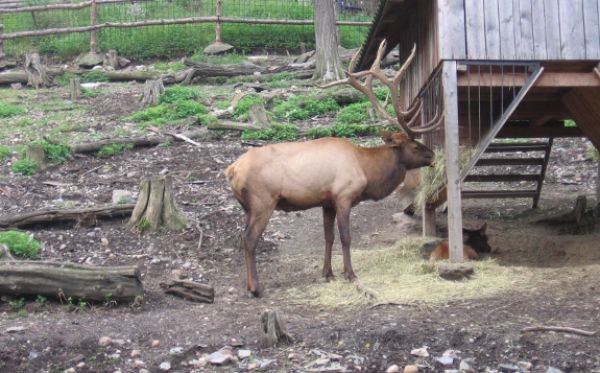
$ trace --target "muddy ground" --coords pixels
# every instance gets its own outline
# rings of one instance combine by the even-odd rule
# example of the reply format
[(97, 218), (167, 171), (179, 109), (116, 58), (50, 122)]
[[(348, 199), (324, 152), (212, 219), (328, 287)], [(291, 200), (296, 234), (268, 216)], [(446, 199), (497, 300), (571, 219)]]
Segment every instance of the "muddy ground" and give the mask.
[[(600, 253), (598, 232), (582, 236), (559, 234), (558, 230), (532, 224), (535, 219), (568, 210), (579, 193), (593, 196), (594, 184), (585, 179), (576, 184), (546, 183), (538, 211), (531, 210), (529, 200), (469, 201), (465, 202), (465, 224), (475, 226), (487, 220), (495, 259), (503, 265), (545, 269), (531, 284), (535, 291), (516, 288), (495, 297), (429, 304), (421, 303), (345, 307), (317, 306), (303, 297), (290, 297), (288, 290), (322, 282), (317, 258), (321, 256), (323, 243), (320, 210), (275, 214), (259, 247), (259, 276), (267, 291), (262, 299), (249, 298), (245, 292), (243, 254), (235, 247), (244, 215), (225, 185), (223, 169), (247, 149), (235, 135), (226, 135), (221, 139), (202, 142), (200, 147), (182, 143), (133, 150), (108, 159), (78, 154), (71, 160), (30, 177), (11, 175), (8, 162), (0, 166), (3, 176), (0, 182), (0, 208), (3, 215), (49, 207), (69, 207), (110, 203), (113, 189), (135, 191), (142, 177), (168, 172), (174, 176), (176, 199), (191, 223), (184, 233), (133, 233), (124, 226), (125, 220), (101, 221), (94, 227), (64, 225), (29, 229), (45, 245), (41, 258), (99, 265), (141, 264), (144, 274), (145, 300), (143, 306), (97, 304), (74, 308), (52, 301), (42, 304), (27, 300), (23, 313), (12, 308), (6, 296), (0, 302), (0, 372), (127, 372), (160, 371), (159, 364), (169, 362), (172, 372), (244, 371), (251, 368), (272, 372), (339, 371), (382, 372), (392, 365), (417, 364), (423, 372), (441, 372), (471, 365), (473, 371), (600, 372), (600, 338), (553, 332), (521, 333), (521, 328), (533, 325), (560, 325), (595, 331), (600, 329)], [(397, 199), (391, 197), (383, 201), (363, 203), (352, 211), (353, 251), (389, 246), (407, 234), (418, 234), (418, 216), (413, 224), (398, 225), (391, 217), (402, 209)], [(189, 277), (212, 284), (216, 291), (215, 304), (196, 304), (164, 294), (158, 285), (178, 269)], [(295, 342), (275, 348), (261, 350), (257, 332), (261, 313), (267, 309), (279, 309)], [(92, 116), (108, 127), (121, 114), (123, 105), (137, 105), (135, 100), (106, 101), (91, 100)], [(252, 357), (221, 366), (203, 365), (202, 357), (226, 346), (251, 350)], [(565, 146), (579, 163), (586, 143), (566, 139)], [(446, 367), (435, 359), (448, 350), (457, 357)], [(411, 350), (428, 345), (429, 357), (411, 356)], [(98, 340), (105, 335), (114, 341), (108, 346), (99, 346)], [(561, 165), (561, 159), (555, 158), (550, 169)], [(445, 215), (439, 212), (439, 223), (443, 227)], [(361, 263), (353, 263), (360, 278)], [(8, 332), (11, 327), (24, 327), (18, 332)], [(139, 350), (140, 356), (131, 357), (132, 350)], [(60, 181), (49, 186), (45, 181)]]

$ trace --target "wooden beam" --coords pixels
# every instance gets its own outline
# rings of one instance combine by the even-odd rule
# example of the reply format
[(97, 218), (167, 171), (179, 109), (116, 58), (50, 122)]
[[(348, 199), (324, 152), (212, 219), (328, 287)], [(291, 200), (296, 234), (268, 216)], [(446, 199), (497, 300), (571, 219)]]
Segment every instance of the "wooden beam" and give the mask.
[(463, 251), (462, 220), (461, 179), (459, 152), (458, 107), (457, 76), (457, 65), (456, 61), (444, 61), (442, 68), (442, 80), (444, 100), (444, 117), (445, 139), (446, 167), (447, 182), (448, 218), (449, 256), (451, 262), (461, 262), (464, 260)]
[(579, 127), (552, 127), (534, 126), (520, 127), (508, 125), (501, 129), (496, 138), (542, 138), (546, 137), (561, 138), (584, 137), (585, 136)]
[(563, 102), (570, 112), (577, 125), (596, 147), (600, 149), (600, 89), (586, 88), (578, 88), (571, 90), (563, 96)]
[[(475, 87), (479, 86), (486, 87), (502, 87), (523, 86), (528, 78), (523, 74), (514, 74), (507, 72), (502, 74), (497, 72), (482, 72), (479, 74), (460, 74), (458, 78), (458, 87), (466, 87), (470, 86)], [(573, 87), (600, 87), (600, 81), (594, 72), (548, 72), (543, 74), (533, 87), (554, 87), (558, 88)]]

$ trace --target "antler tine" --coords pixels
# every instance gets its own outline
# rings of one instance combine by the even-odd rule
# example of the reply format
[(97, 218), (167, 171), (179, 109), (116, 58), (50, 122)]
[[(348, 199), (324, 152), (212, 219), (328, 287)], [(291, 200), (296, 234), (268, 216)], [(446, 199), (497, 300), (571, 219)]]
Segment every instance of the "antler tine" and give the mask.
[(394, 77), (393, 82), (396, 85), (398, 85), (408, 69), (412, 63), (412, 62), (416, 55), (416, 43), (415, 43), (411, 52), (411, 53), (404, 63), (397, 72)]
[(444, 123), (444, 115), (439, 115), (439, 112), (433, 119), (424, 125), (420, 127), (416, 128), (411, 128), (410, 130), (416, 134), (426, 133), (435, 130), (439, 127)]
[(324, 89), (339, 85), (345, 84), (349, 84), (349, 78), (344, 79), (340, 80), (339, 80), (322, 85), (316, 84), (314, 85), (317, 86), (319, 88)]

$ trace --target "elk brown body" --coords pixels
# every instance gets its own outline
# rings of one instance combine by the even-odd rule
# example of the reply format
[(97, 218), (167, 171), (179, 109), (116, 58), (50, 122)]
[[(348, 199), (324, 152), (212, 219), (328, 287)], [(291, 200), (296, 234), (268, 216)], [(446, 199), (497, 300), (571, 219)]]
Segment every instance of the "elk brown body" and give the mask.
[(351, 208), (364, 200), (379, 200), (391, 194), (403, 180), (407, 170), (430, 165), (433, 159), (433, 152), (422, 144), (408, 138), (405, 134), (388, 132), (383, 135), (385, 145), (372, 148), (362, 148), (346, 140), (334, 138), (324, 138), (312, 141), (274, 144), (249, 150), (225, 170), (227, 179), (235, 197), (243, 207), (246, 217), (246, 222), (242, 240), (247, 272), (247, 288), (255, 297), (260, 295), (255, 258), (255, 252), (258, 241), (275, 209), (287, 211), (304, 210), (321, 206), (323, 210), (325, 241), (325, 254), (323, 275), (328, 280), (332, 278), (331, 253), (334, 240), (334, 223), (336, 218), (342, 246), (344, 275), (349, 281), (356, 278), (350, 259), (350, 227), (349, 220)]

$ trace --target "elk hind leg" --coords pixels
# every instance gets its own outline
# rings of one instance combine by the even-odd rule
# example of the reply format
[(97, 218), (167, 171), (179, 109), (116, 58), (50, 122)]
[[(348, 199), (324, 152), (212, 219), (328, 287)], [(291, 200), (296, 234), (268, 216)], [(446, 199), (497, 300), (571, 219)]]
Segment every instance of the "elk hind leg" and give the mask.
[(259, 240), (266, 227), (274, 209), (274, 203), (266, 208), (265, 206), (259, 211), (250, 209), (248, 212), (247, 224), (244, 232), (243, 243), (243, 247), (245, 255), (245, 260), (247, 276), (247, 289), (256, 297), (260, 297), (261, 291), (258, 281), (256, 262), (256, 248)]
[(323, 275), (327, 281), (333, 280), (334, 276), (331, 263), (332, 255), (332, 248), (335, 238), (335, 228), (334, 230), (336, 212), (335, 209), (328, 207), (323, 207), (323, 219), (325, 242), (325, 250), (323, 270)]

